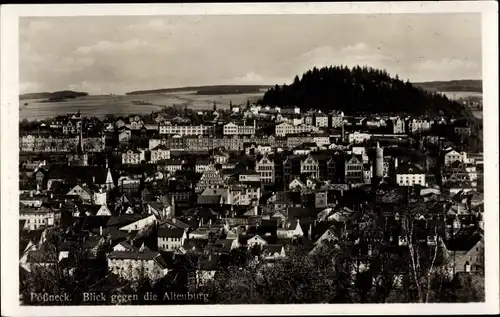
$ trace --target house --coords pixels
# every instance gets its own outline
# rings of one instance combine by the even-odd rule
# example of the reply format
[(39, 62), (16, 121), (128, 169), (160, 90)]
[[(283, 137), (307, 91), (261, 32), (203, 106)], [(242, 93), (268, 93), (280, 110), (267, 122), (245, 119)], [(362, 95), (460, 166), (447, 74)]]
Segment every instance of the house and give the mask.
[(174, 159), (170, 158), (172, 159), (162, 160), (157, 162), (159, 171), (166, 171), (172, 174), (182, 169), (183, 164), (182, 160), (176, 159)]
[(396, 172), (396, 183), (400, 186), (410, 186), (419, 185), (425, 187), (426, 185), (426, 180), (425, 173), (420, 166), (416, 164), (407, 163), (400, 166), (399, 167)]
[(413, 118), (408, 122), (409, 126), (409, 132), (414, 133), (429, 131), (431, 129), (433, 122), (423, 118)]
[(159, 227), (157, 236), (158, 242), (158, 249), (165, 251), (174, 251), (179, 249), (183, 246), (185, 241), (187, 238), (186, 230), (181, 228), (173, 228)]
[(255, 166), (256, 172), (260, 174), (260, 181), (263, 183), (274, 183), (275, 179), (275, 165), (274, 161), (268, 158), (265, 154), (261, 159), (257, 161)]
[(48, 227), (53, 226), (57, 224), (60, 218), (60, 214), (49, 208), (43, 206), (39, 208), (25, 207), (21, 205), (19, 208), (19, 219), (24, 221), (24, 229), (31, 230), (36, 230), (43, 227)]
[(405, 128), (406, 124), (404, 120), (402, 118), (398, 117), (394, 120), (393, 121), (393, 133), (396, 134), (401, 134), (405, 133)]
[(219, 255), (215, 254), (210, 254), (204, 255), (199, 256), (197, 260), (197, 264), (194, 279), (195, 281), (189, 285), (191, 289), (196, 289), (205, 285), (214, 279), (216, 273), (219, 266)]
[(316, 114), (315, 115), (315, 126), (318, 127), (328, 127), (329, 125), (329, 117), (327, 114), (320, 112)]
[(301, 160), (300, 165), (300, 170), (301, 174), (309, 175), (315, 178), (319, 178), (319, 162), (312, 155), (308, 155), (305, 159)]
[(205, 170), (202, 175), (195, 188), (196, 192), (202, 192), (207, 188), (216, 188), (222, 186), (224, 183), (223, 179), (219, 172), (219, 171), (216, 170), (214, 166), (211, 166)]
[(256, 235), (251, 238), (247, 240), (247, 244), (248, 248), (252, 248), (256, 246), (262, 247), (266, 245), (267, 245), (267, 241), (260, 236), (258, 235)]
[(135, 252), (139, 251), (139, 248), (138, 248), (133, 244), (128, 241), (122, 241), (113, 246), (113, 251), (131, 252)]
[[(195, 172), (198, 173), (202, 173), (207, 169), (211, 168), (211, 164), (209, 159), (204, 157), (198, 157), (196, 158), (195, 167)], [(212, 168), (214, 168), (213, 166)]]
[(155, 251), (113, 251), (107, 256), (108, 264), (108, 268), (109, 272), (114, 274), (123, 279), (130, 280), (136, 280), (141, 277), (141, 271), (145, 273), (148, 277), (154, 281), (158, 280), (164, 277), (168, 272), (167, 264), (159, 252)]
[(24, 194), (20, 194), (19, 199), (19, 203), (25, 206), (30, 207), (40, 208), (41, 207), (43, 203), (47, 201), (47, 197), (46, 197), (39, 195), (33, 195), (33, 191), (30, 191), (28, 195), (28, 193)]
[(283, 245), (275, 244), (268, 244), (263, 247), (262, 251), (261, 256), (263, 260), (270, 261), (282, 259), (287, 257), (286, 256), (285, 249)]
[(342, 126), (344, 118), (344, 114), (343, 111), (339, 110), (334, 110), (329, 113), (331, 120), (331, 126), (334, 128), (338, 128)]
[(122, 164), (127, 164), (136, 165), (140, 164), (143, 159), (144, 161), (144, 156), (142, 152), (138, 150), (133, 149), (129, 149), (122, 153)]
[(231, 239), (225, 238), (227, 239), (219, 239), (215, 241), (211, 246), (210, 244), (210, 250), (215, 253), (223, 254), (227, 254), (231, 252), (231, 251), (240, 247), (241, 245), (238, 240), (239, 239)]
[(349, 143), (362, 143), (371, 139), (371, 134), (367, 133), (364, 133), (356, 131), (354, 133), (350, 133), (348, 136), (348, 139)]
[(278, 136), (285, 136), (291, 134), (298, 134), (312, 132), (318, 132), (319, 128), (315, 126), (305, 124), (297, 125), (297, 126), (289, 124), (289, 123), (284, 122), (277, 125), (276, 124), (275, 131), (275, 135)]
[(170, 151), (165, 145), (159, 144), (151, 150), (151, 161), (152, 163), (156, 163), (161, 160), (166, 160), (170, 159)]
[(355, 184), (364, 183), (364, 172), (363, 174), (364, 167), (362, 157), (357, 155), (350, 155), (345, 158), (345, 182), (348, 183)]
[(246, 125), (245, 121), (243, 125), (238, 125), (232, 122), (228, 123), (223, 126), (223, 134), (226, 135), (254, 135), (256, 131), (256, 126), (255, 119), (253, 125)]
[(119, 143), (122, 144), (130, 142), (131, 138), (131, 130), (125, 128), (125, 129), (119, 132), (118, 137)]
[(299, 177), (296, 177), (290, 182), (288, 186), (290, 190), (296, 190), (301, 191), (307, 188), (306, 184), (305, 184), (301, 181)]
[(277, 230), (277, 234), (278, 238), (291, 239), (291, 238), (302, 237), (304, 234), (299, 220), (295, 220), (290, 223), (284, 228), (278, 228)]
[(453, 163), (457, 161), (459, 162), (463, 162), (463, 155), (458, 152), (452, 149), (452, 150), (447, 151), (444, 155), (444, 164), (445, 166), (449, 166), (453, 164)]
[(94, 194), (92, 190), (85, 186), (81, 185), (77, 185), (71, 189), (66, 195), (69, 196), (74, 196), (79, 198), (85, 203), (89, 204), (93, 202)]

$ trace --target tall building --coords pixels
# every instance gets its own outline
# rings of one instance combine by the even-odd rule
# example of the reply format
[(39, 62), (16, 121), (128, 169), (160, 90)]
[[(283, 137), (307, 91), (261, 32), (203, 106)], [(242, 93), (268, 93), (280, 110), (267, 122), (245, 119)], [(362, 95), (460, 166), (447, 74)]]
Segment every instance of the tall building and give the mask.
[(380, 147), (379, 142), (377, 142), (375, 150), (374, 168), (374, 172), (372, 180), (373, 180), (374, 184), (378, 183), (383, 179), (384, 175), (384, 159), (383, 148)]
[(68, 165), (73, 166), (87, 166), (88, 164), (88, 155), (85, 151), (83, 143), (83, 124), (84, 123), (80, 122), (79, 127), (79, 133), (78, 142), (76, 150), (74, 154), (70, 154), (68, 158)]

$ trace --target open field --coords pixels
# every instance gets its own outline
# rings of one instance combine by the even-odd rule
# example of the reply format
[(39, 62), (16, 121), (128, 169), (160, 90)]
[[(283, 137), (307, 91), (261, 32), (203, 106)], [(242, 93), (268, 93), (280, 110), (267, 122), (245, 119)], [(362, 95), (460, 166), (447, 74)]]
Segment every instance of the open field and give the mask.
[[(39, 102), (42, 100), (24, 100), (20, 101), (20, 107), (19, 120), (27, 119), (32, 120), (36, 119), (39, 120), (80, 110), (83, 116), (95, 116), (101, 118), (108, 114), (122, 115), (150, 113), (152, 111), (160, 109), (164, 106), (170, 106), (174, 105), (183, 106), (193, 109), (212, 109), (214, 100), (219, 108), (228, 108), (231, 100), (233, 105), (244, 105), (248, 100), (252, 101), (261, 98), (264, 92), (258, 93), (234, 94), (210, 95), (198, 95), (194, 90), (174, 93), (163, 93), (136, 95), (91, 96), (82, 97), (62, 102)], [(140, 105), (133, 104), (134, 100), (153, 104)], [(25, 101), (29, 104), (24, 105)]]

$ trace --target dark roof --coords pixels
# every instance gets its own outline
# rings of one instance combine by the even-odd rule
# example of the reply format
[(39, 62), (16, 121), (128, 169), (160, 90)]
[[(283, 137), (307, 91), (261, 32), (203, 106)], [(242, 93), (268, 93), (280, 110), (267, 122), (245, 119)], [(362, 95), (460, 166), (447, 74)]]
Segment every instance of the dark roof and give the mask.
[(182, 237), (184, 233), (184, 229), (180, 228), (169, 228), (162, 227), (158, 228), (158, 237), (171, 237), (180, 238)]
[(206, 205), (215, 205), (220, 204), (221, 195), (199, 195), (197, 199), (197, 203), (201, 205), (201, 204)]
[(405, 165), (401, 165), (398, 169), (397, 174), (422, 174), (424, 173), (422, 169), (419, 165), (415, 164), (403, 164)]
[(145, 215), (135, 214), (121, 214), (123, 215), (116, 216), (114, 215), (109, 218), (107, 224), (106, 224), (108, 227), (113, 226), (124, 226), (132, 223), (145, 217), (143, 216)]
[(184, 242), (183, 248), (187, 250), (191, 250), (194, 249), (198, 251), (200, 251), (204, 250), (208, 243), (208, 239), (186, 239)]
[(161, 256), (159, 252), (155, 251), (134, 252), (126, 251), (114, 251), (110, 253), (108, 257), (111, 259), (125, 259), (146, 260), (152, 260), (159, 256)]
[(71, 184), (75, 184), (79, 182), (83, 182), (89, 184), (94, 184), (93, 180), (95, 177), (95, 184), (105, 184), (106, 180), (107, 173), (107, 169), (105, 167), (93, 166), (71, 166), (55, 165), (49, 169), (48, 176), (49, 179), (62, 179)]

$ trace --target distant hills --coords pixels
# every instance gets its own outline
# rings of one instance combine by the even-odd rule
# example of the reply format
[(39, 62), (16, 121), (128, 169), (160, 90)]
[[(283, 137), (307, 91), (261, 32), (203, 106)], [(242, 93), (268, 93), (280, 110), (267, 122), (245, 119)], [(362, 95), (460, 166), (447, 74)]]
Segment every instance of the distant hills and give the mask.
[[(328, 112), (334, 109), (342, 110), (346, 113), (402, 113), (416, 115), (422, 115), (426, 114), (435, 115), (441, 114), (446, 115), (468, 116), (467, 109), (459, 103), (449, 99), (445, 96), (406, 81), (400, 80), (397, 76), (392, 77), (384, 70), (358, 66), (351, 68), (344, 66), (332, 66), (319, 69), (315, 67), (301, 75), (303, 77), (296, 76), (292, 84), (273, 87), (267, 91), (259, 102), (262, 105), (286, 107), (295, 105), (305, 111), (312, 109)], [(466, 85), (460, 81), (449, 82), (448, 88), (463, 89)], [(426, 87), (441, 88), (446, 86), (442, 83), (426, 83)]]
[(46, 99), (47, 102), (52, 102), (63, 101), (66, 99), (72, 99), (72, 98), (88, 96), (88, 93), (84, 92), (78, 92), (67, 90), (63, 90), (65, 91), (47, 92), (33, 93), (21, 94), (19, 97), (20, 100), (33, 99)]
[(444, 92), (483, 92), (482, 85), (482, 80), (453, 80), (451, 81), (437, 81), (416, 83), (412, 84), (415, 86), (429, 91)]
[(126, 93), (126, 95), (140, 95), (144, 94), (167, 93), (183, 92), (192, 91), (196, 91), (196, 94), (203, 95), (215, 95), (232, 94), (255, 93), (261, 92), (262, 89), (267, 89), (271, 87), (271, 85), (215, 85), (211, 86), (195, 86), (189, 87), (169, 88), (149, 90), (134, 91)]

